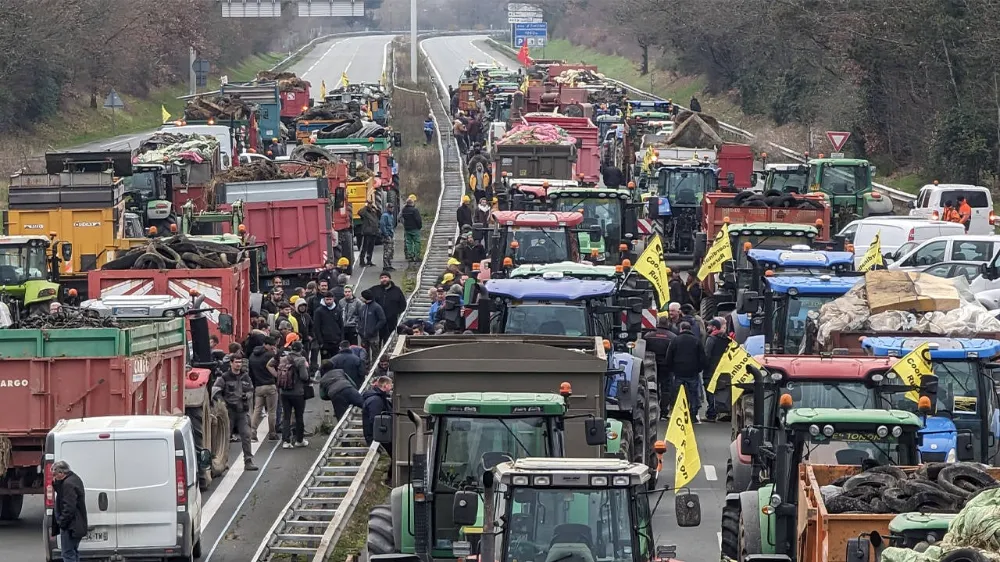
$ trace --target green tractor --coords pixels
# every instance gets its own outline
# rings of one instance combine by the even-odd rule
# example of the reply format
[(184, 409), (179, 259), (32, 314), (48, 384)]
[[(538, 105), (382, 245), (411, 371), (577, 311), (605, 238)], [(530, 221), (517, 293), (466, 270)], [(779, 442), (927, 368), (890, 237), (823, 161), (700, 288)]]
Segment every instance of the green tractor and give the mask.
[[(660, 500), (651, 509), (647, 484), (652, 477), (646, 466), (615, 459), (575, 459), (524, 458), (514, 461), (506, 460), (493, 466), (483, 475), (484, 491), (481, 503), (479, 492), (463, 491), (456, 494), (453, 506), (453, 519), (464, 528), (464, 540), (454, 546), (463, 557), (475, 556), (484, 561), (501, 560), (594, 562), (599, 560), (634, 561), (675, 558), (676, 546), (655, 546), (652, 516)], [(678, 527), (697, 527), (701, 521), (700, 502), (696, 493), (677, 492), (675, 507)]]
[(595, 241), (589, 234), (589, 230), (578, 234), (581, 257), (597, 264), (618, 264), (624, 256), (634, 260), (634, 255), (621, 256), (621, 244), (627, 245), (627, 251), (632, 248), (631, 242), (638, 237), (638, 212), (642, 204), (633, 201), (637, 191), (627, 188), (619, 188), (552, 186), (547, 189), (546, 196), (552, 211), (579, 212), (585, 217), (580, 229), (585, 230), (595, 226), (600, 227), (601, 235)]
[(51, 239), (41, 236), (0, 236), (0, 327), (19, 327), (21, 321), (29, 315), (48, 312), (50, 303), (57, 301), (60, 294), (59, 285), (61, 263), (72, 259), (72, 243), (61, 241), (57, 241), (53, 233)]
[[(573, 444), (567, 443), (564, 423), (571, 391), (564, 388), (564, 395), (535, 393), (466, 392), (430, 395), (425, 399), (423, 417), (409, 409), (405, 414), (417, 428), (407, 449), (412, 451), (407, 478), (399, 478), (397, 484), (406, 483), (393, 489), (388, 504), (375, 507), (370, 513), (367, 545), (369, 556), (399, 553), (414, 553), (422, 560), (454, 560), (460, 557), (460, 526), (450, 519), (450, 506), (445, 500), (467, 490), (481, 493), (483, 465), (489, 459), (520, 457), (562, 457)], [(605, 446), (607, 454), (617, 454), (622, 430), (620, 422), (607, 423), (596, 416), (584, 420), (587, 446)], [(395, 439), (405, 439), (398, 420), (388, 413), (377, 417), (373, 426), (374, 441), (388, 443)]]
[(859, 218), (871, 216), (890, 215), (893, 211), (893, 202), (879, 193), (873, 191), (872, 179), (876, 169), (867, 160), (839, 158), (819, 158), (809, 160), (807, 172), (807, 184), (810, 192), (823, 192), (832, 204), (832, 229), (836, 233), (850, 222)]

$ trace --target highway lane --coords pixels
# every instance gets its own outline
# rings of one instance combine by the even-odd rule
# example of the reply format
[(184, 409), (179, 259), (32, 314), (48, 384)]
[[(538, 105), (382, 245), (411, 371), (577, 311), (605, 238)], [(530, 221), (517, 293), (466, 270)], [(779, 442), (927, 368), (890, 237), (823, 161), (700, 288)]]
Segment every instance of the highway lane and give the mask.
[[(667, 492), (657, 506), (654, 516), (654, 543), (658, 545), (677, 545), (677, 559), (687, 562), (715, 562), (719, 561), (721, 513), (725, 498), (725, 473), (730, 441), (730, 423), (705, 423), (694, 427), (703, 468), (688, 487), (700, 495), (703, 522), (698, 528), (682, 529), (676, 525), (673, 504), (673, 494)], [(458, 79), (471, 60), (478, 62), (494, 62), (516, 69), (520, 64), (508, 56), (490, 47), (482, 36), (456, 36), (426, 39), (422, 44), (441, 80), (447, 85), (457, 85)], [(674, 449), (670, 447), (664, 457), (664, 469), (658, 478), (658, 487), (672, 487), (674, 482)], [(650, 496), (651, 506), (657, 504), (658, 493)], [(665, 434), (666, 422), (660, 422), (660, 433)]]
[[(317, 431), (325, 417), (333, 417), (329, 403), (317, 399), (308, 401), (305, 416), (306, 430), (316, 434), (308, 438), (310, 445), (304, 449), (284, 450), (266, 439), (266, 423), (259, 428), (260, 442), (252, 444), (255, 462), (262, 470), (258, 472), (244, 472), (240, 444), (232, 444), (230, 455), (232, 468), (221, 478), (217, 479), (203, 497), (204, 517), (202, 524), (203, 561), (228, 562), (247, 562), (280, 510), (288, 502), (327, 438)], [(332, 40), (317, 46), (291, 69), (314, 83), (317, 93), (320, 81), (324, 79), (331, 90), (346, 71), (351, 82), (378, 81), (383, 69), (385, 49), (392, 37), (375, 36)], [(20, 520), (0, 523), (0, 544), (5, 555), (0, 558), (28, 562), (44, 560), (41, 527), (44, 512), (42, 496), (31, 496), (26, 499)], [(381, 250), (376, 248), (374, 260), (378, 267), (360, 268), (351, 281), (363, 288), (376, 284), (381, 270)], [(126, 135), (75, 148), (79, 150), (109, 150), (138, 141), (143, 135)], [(405, 264), (402, 249), (402, 232), (399, 232), (395, 262)], [(401, 283), (402, 271), (393, 276)]]
[[(385, 48), (391, 40), (392, 36), (370, 36), (333, 39), (317, 45), (288, 70), (313, 83), (312, 93), (318, 98), (320, 82), (325, 79), (328, 88), (333, 89), (340, 80), (342, 72), (347, 72), (349, 80), (353, 82), (367, 81), (371, 82), (378, 81), (382, 74)], [(99, 140), (73, 147), (68, 150), (81, 151), (113, 151), (133, 149), (156, 130), (148, 130), (143, 132), (126, 134), (106, 139)]]

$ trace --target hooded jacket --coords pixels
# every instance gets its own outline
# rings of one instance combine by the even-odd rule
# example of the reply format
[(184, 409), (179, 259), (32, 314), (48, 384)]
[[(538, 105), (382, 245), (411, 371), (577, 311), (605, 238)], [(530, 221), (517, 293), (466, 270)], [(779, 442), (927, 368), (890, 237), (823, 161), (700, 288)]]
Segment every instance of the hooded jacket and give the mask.
[(319, 344), (327, 346), (338, 345), (343, 338), (343, 323), (341, 311), (336, 305), (331, 309), (322, 304), (314, 311), (313, 320), (313, 328), (315, 337)]
[(422, 218), (415, 205), (408, 202), (404, 206), (401, 212), (400, 217), (405, 231), (421, 230), (422, 226)]
[(321, 394), (336, 405), (345, 407), (351, 405), (361, 408), (363, 404), (362, 396), (343, 370), (335, 368), (324, 372), (319, 382)]
[[(291, 351), (286, 351), (287, 355), (292, 363), (292, 370), (294, 385), (291, 389), (280, 389), (281, 396), (292, 396), (290, 397), (304, 396), (305, 392), (305, 386), (310, 383), (310, 378), (308, 370), (308, 364), (304, 357), (298, 353)], [(280, 359), (278, 361), (280, 365)]]
[(358, 324), (360, 310), (363, 303), (356, 297), (353, 296), (349, 301), (346, 297), (339, 301), (339, 305), (342, 315), (342, 322), (344, 327), (349, 327), (356, 328)]
[(673, 375), (678, 378), (688, 379), (697, 377), (705, 368), (706, 357), (704, 347), (699, 337), (689, 331), (683, 331), (672, 339), (666, 354), (665, 364)]
[(364, 363), (350, 348), (340, 351), (330, 359), (333, 369), (338, 369), (343, 371), (350, 379), (356, 388), (360, 388), (364, 380)]
[(375, 236), (379, 234), (379, 216), (376, 209), (366, 204), (359, 212), (359, 217), (361, 222), (360, 227), (360, 234), (364, 236)]
[(363, 432), (366, 443), (370, 446), (373, 440), (373, 427), (375, 418), (382, 413), (392, 413), (392, 404), (390, 396), (378, 387), (373, 387), (362, 393), (363, 403)]
[(358, 333), (364, 339), (371, 339), (377, 336), (386, 324), (387, 320), (383, 308), (374, 300), (363, 305), (359, 312)]
[(276, 378), (267, 368), (268, 363), (274, 356), (273, 352), (268, 351), (263, 345), (256, 347), (248, 360), (250, 377), (255, 387), (267, 386), (276, 384)]
[(380, 284), (375, 286), (370, 289), (373, 300), (380, 305), (384, 314), (385, 320), (389, 325), (395, 326), (400, 316), (406, 310), (406, 298), (401, 289), (394, 283), (390, 283), (387, 287)]

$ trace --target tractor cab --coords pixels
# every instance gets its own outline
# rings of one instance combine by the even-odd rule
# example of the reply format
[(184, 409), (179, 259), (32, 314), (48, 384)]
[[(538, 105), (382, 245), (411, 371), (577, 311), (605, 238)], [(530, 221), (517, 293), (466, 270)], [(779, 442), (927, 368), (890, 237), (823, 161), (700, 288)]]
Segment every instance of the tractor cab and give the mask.
[[(865, 352), (876, 357), (902, 357), (924, 343), (929, 343), (931, 363), (938, 380), (938, 390), (933, 408), (934, 417), (927, 417), (925, 434), (921, 448), (921, 459), (926, 462), (955, 462), (962, 453), (957, 444), (959, 434), (972, 432), (972, 456), (975, 461), (989, 464), (993, 463), (998, 452), (997, 442), (1000, 437), (1000, 397), (995, 382), (998, 365), (992, 362), (1000, 353), (1000, 341), (992, 339), (931, 337), (868, 337), (861, 343)], [(885, 396), (892, 407), (915, 412), (918, 404), (902, 392)]]
[(664, 249), (667, 254), (687, 256), (694, 255), (696, 248), (696, 234), (703, 230), (703, 203), (706, 194), (716, 190), (717, 178), (715, 169), (706, 165), (665, 165), (655, 169), (656, 189), (645, 201), (646, 217), (661, 226)]
[(133, 214), (139, 218), (146, 230), (155, 227), (159, 235), (170, 235), (170, 225), (178, 223), (173, 210), (173, 178), (178, 172), (169, 171), (165, 166), (156, 164), (135, 164), (132, 168), (132, 176), (126, 179), (125, 204), (126, 213)]
[(50, 303), (58, 300), (61, 263), (72, 260), (72, 245), (67, 242), (57, 241), (54, 232), (49, 239), (43, 236), (0, 236), (0, 307), (7, 310), (0, 309), (0, 327), (17, 327), (21, 320), (32, 314), (48, 312)]
[(571, 262), (567, 261), (550, 264), (530, 264), (517, 267), (508, 274), (510, 279), (529, 278), (544, 278), (556, 273), (565, 277), (584, 280), (614, 280), (622, 275), (616, 266), (604, 265), (595, 265), (585, 262)]
[[(582, 226), (589, 231), (578, 234), (578, 240), (581, 253), (595, 263), (619, 263), (621, 258), (619, 254), (621, 244), (627, 244), (631, 249), (631, 241), (636, 239), (638, 232), (638, 210), (636, 205), (631, 204), (633, 193), (629, 188), (571, 187), (550, 186), (547, 194), (551, 209), (561, 212), (581, 212), (584, 217)], [(589, 232), (594, 227), (599, 227), (601, 234), (597, 241), (592, 241)]]
[(824, 158), (817, 158), (808, 161), (808, 188), (810, 192), (821, 192), (827, 196), (832, 206), (833, 224), (831, 225), (834, 231), (838, 231), (852, 221), (863, 217), (893, 214), (893, 205), (891, 200), (879, 193), (873, 191), (872, 179), (875, 174), (875, 168), (866, 159)]
[(577, 212), (494, 211), (491, 217), (488, 236), (485, 241), (489, 258), (482, 268), (487, 275), (479, 277), (485, 279), (510, 269), (517, 265), (530, 264), (541, 264), (580, 260), (580, 248), (578, 238), (579, 232), (588, 232), (591, 244), (596, 244), (601, 238), (600, 226), (594, 226), (586, 230), (581, 227), (585, 216)]
[(505, 175), (501, 175), (501, 182), (502, 188), (497, 191), (497, 205), (499, 209), (517, 211), (543, 211), (548, 210), (547, 196), (548, 190), (552, 187), (575, 187), (580, 185), (574, 180), (543, 179), (535, 178), (522, 178), (512, 179)]
[(766, 176), (763, 190), (765, 193), (769, 191), (776, 191), (782, 194), (804, 194), (808, 192), (808, 166), (801, 164), (766, 164), (765, 167)]

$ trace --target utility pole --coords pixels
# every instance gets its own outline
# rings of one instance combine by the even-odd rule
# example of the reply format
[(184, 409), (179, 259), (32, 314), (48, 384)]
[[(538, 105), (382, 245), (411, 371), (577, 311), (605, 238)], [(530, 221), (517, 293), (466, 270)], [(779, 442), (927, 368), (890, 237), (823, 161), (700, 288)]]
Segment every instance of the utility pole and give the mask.
[(418, 62), (417, 49), (417, 0), (410, 0), (410, 7), (411, 12), (410, 17), (410, 59), (411, 57), (410, 66), (411, 81), (416, 84), (418, 80), (417, 73)]
[(196, 73), (194, 68), (194, 64), (196, 60), (196, 51), (192, 45), (189, 49), (189, 63), (188, 67), (189, 73), (189, 95), (193, 95), (196, 94), (197, 88), (197, 82)]

